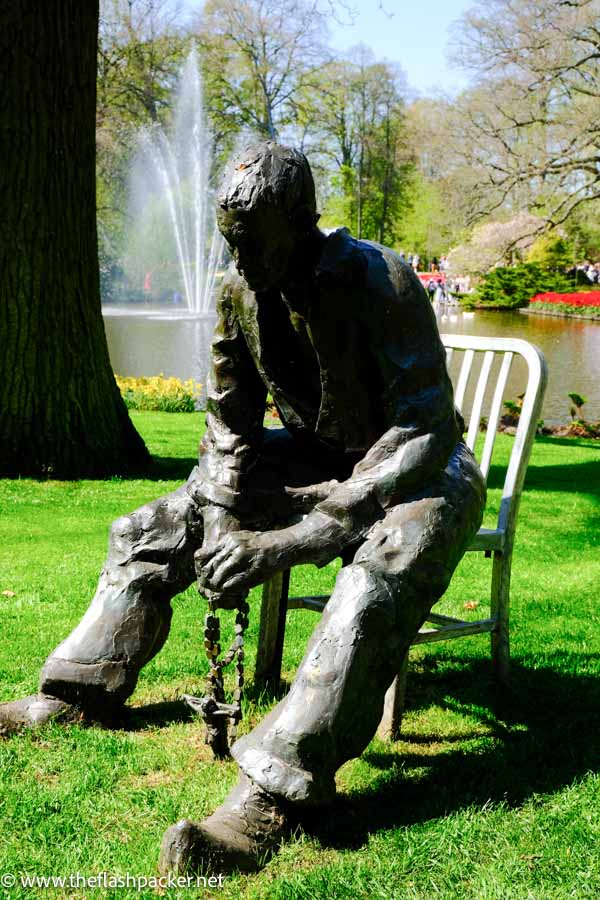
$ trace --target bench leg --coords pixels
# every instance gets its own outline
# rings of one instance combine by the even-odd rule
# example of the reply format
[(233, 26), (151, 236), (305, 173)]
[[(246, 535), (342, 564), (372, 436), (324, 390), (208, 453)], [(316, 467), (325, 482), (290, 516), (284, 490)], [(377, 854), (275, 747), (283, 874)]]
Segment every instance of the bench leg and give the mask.
[(276, 575), (263, 585), (261, 612), (254, 682), (255, 686), (259, 691), (266, 689), (275, 692), (279, 689), (284, 641), (290, 574), (289, 570)]
[(402, 717), (405, 703), (406, 685), (409, 654), (408, 649), (404, 655), (397, 675), (385, 696), (383, 715), (376, 735), (383, 740), (398, 740), (400, 736)]
[(501, 687), (509, 685), (510, 679), (509, 609), (511, 562), (511, 553), (505, 554), (494, 552), (491, 595), (491, 615), (497, 618), (496, 628), (491, 635), (491, 645), (492, 665), (496, 683)]

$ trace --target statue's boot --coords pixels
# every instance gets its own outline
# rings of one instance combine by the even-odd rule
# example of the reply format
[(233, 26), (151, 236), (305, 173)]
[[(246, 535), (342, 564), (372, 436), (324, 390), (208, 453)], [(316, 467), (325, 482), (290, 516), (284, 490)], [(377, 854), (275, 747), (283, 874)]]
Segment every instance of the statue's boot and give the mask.
[(73, 720), (81, 715), (81, 711), (74, 706), (62, 700), (43, 693), (37, 693), (18, 700), (0, 704), (0, 725), (4, 725), (11, 729), (32, 728), (42, 726), (52, 719)]
[(208, 818), (198, 824), (184, 819), (167, 829), (163, 837), (158, 867), (163, 875), (169, 872), (181, 873), (192, 871), (226, 873), (238, 870), (244, 872), (256, 871), (264, 865), (277, 850), (289, 828), (283, 801), (266, 792), (243, 773), (237, 784), (220, 807)]

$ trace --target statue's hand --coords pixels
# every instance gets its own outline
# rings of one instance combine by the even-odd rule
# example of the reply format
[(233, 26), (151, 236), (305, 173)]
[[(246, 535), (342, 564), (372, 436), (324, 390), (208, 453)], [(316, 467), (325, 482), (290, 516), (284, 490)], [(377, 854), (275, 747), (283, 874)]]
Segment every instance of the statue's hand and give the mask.
[(235, 606), (235, 598), (252, 587), (264, 582), (277, 573), (302, 563), (314, 563), (322, 566), (338, 555), (352, 540), (339, 522), (317, 511), (313, 511), (301, 522), (283, 529), (264, 532), (232, 531), (213, 540), (209, 540), (194, 554), (199, 588), (220, 595), (220, 606)]
[(300, 511), (309, 512), (318, 503), (328, 498), (330, 494), (339, 484), (335, 479), (330, 481), (299, 487), (286, 487), (285, 492), (290, 499), (294, 508)]
[(288, 553), (292, 548), (287, 546), (282, 536), (284, 532), (272, 532), (258, 533), (246, 531), (236, 531), (228, 534), (216, 543), (204, 546), (196, 552), (195, 559), (199, 589), (226, 596), (238, 595), (252, 587), (267, 580), (278, 571), (286, 568), (293, 563), (288, 560)]

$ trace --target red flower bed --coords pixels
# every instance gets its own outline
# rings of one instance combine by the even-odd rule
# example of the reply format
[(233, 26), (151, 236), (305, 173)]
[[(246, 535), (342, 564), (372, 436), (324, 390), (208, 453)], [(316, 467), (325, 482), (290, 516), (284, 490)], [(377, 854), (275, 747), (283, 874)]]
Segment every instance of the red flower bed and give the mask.
[(585, 307), (600, 307), (600, 290), (572, 293), (559, 293), (551, 292), (538, 294), (530, 300), (530, 305), (537, 303), (563, 305)]

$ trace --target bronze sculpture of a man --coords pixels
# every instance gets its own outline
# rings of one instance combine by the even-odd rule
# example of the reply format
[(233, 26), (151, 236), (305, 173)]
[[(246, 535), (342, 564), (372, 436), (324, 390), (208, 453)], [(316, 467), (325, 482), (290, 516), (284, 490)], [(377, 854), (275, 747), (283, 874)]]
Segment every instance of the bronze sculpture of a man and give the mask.
[[(345, 228), (326, 234), (318, 229), (314, 185), (309, 165), (302, 153), (268, 142), (248, 147), (230, 165), (219, 201), (219, 225), (234, 257), (220, 294), (208, 392), (207, 425), (198, 463), (185, 486), (113, 523), (107, 561), (93, 602), (79, 625), (44, 663), (38, 695), (0, 707), (0, 717), (33, 725), (77, 705), (91, 715), (123, 703), (133, 692), (140, 669), (164, 645), (171, 619), (170, 599), (194, 581), (196, 565), (202, 587), (232, 602), (241, 592), (298, 563), (324, 565), (343, 552), (352, 559), (338, 575), (330, 601), (314, 633), (290, 691), (257, 728), (232, 746), (241, 771), (239, 783), (218, 811), (202, 823), (180, 821), (164, 834), (160, 865), (164, 871), (212, 865), (219, 869), (252, 869), (278, 845), (294, 810), (330, 803), (335, 793), (335, 772), (347, 760), (360, 754), (374, 735), (398, 661), (449, 582), (455, 568), (481, 522), (486, 487), (476, 462), (462, 440), (463, 423), (457, 411), (431, 304), (412, 270), (391, 249), (352, 238)], [(267, 392), (272, 395), (284, 427), (263, 429)]]

